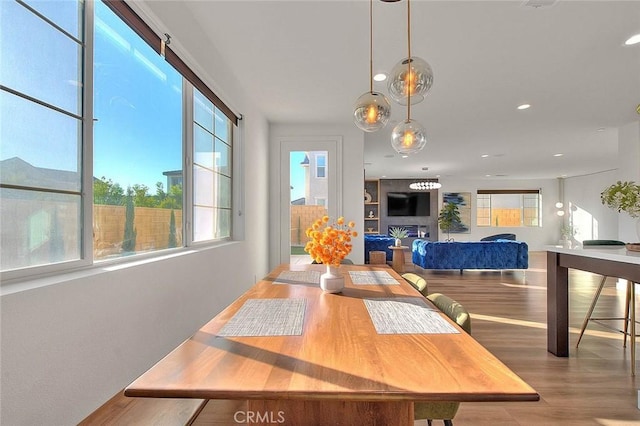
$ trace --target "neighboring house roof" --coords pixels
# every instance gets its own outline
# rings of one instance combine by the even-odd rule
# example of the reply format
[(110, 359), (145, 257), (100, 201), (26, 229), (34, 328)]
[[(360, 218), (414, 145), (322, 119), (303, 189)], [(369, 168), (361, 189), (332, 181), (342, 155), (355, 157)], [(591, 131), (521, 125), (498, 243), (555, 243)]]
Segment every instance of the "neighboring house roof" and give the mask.
[(304, 159), (300, 164), (304, 166), (308, 166), (310, 162), (308, 155), (305, 154), (305, 158)]
[(306, 203), (306, 199), (303, 197), (291, 201), (291, 205), (305, 205)]
[(10, 184), (30, 187), (49, 188), (60, 190), (76, 191), (80, 190), (81, 182), (80, 176), (78, 172), (37, 167), (18, 157), (13, 157), (8, 159), (0, 161), (1, 178), (2, 184)]

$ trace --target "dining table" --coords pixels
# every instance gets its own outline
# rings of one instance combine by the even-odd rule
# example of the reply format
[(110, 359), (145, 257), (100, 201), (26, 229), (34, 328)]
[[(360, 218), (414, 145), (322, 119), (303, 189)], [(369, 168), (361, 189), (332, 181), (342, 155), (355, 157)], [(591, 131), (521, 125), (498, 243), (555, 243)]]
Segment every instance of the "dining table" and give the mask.
[(344, 276), (345, 286), (339, 294), (324, 293), (318, 284), (326, 265), (280, 264), (181, 344), (125, 388), (125, 396), (137, 397), (222, 399), (247, 401), (247, 411), (255, 414), (256, 424), (325, 425), (413, 425), (414, 402), (479, 402), (538, 401), (539, 393), (425, 298), (388, 265), (340, 265), (339, 271)]

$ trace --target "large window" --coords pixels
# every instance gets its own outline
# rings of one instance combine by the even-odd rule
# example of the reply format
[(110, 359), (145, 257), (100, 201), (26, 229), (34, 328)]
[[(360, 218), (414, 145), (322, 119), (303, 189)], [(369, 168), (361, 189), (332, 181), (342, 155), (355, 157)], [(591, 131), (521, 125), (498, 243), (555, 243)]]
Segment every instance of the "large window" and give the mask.
[(492, 227), (534, 227), (541, 226), (540, 220), (541, 216), (540, 211), (540, 195), (539, 190), (477, 190), (477, 210), (476, 214), (477, 220), (477, 226)]
[(182, 182), (176, 178), (182, 178), (183, 119), (182, 76), (103, 3), (96, 1), (94, 31), (94, 117), (93, 174), (94, 178), (93, 235), (93, 253), (96, 260), (175, 247), (182, 244)]
[(2, 120), (0, 127), (0, 208), (1, 270), (6, 270), (31, 267), (81, 259), (82, 243), (82, 149), (83, 115), (82, 88), (84, 83), (82, 71), (84, 53), (83, 42), (83, 2), (3, 2), (1, 15), (2, 39), (0, 47), (0, 113)]
[[(233, 136), (237, 117), (169, 48), (160, 56), (160, 38), (122, 1), (21, 1), (3, 1), (0, 73), (0, 105), (3, 122), (0, 128), (1, 193), (1, 270), (24, 275), (41, 268), (56, 270), (67, 267), (60, 262), (78, 265), (205, 242), (231, 238)], [(182, 188), (192, 188), (191, 194), (185, 194)], [(83, 121), (83, 114), (93, 118)]]

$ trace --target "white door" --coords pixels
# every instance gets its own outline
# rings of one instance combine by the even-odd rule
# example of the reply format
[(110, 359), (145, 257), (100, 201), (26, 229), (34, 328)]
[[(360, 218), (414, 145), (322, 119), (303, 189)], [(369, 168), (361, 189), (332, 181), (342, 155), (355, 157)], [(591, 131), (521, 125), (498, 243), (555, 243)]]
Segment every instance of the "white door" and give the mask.
[(314, 215), (320, 215), (320, 210), (325, 211), (330, 217), (335, 218), (342, 211), (340, 194), (341, 182), (341, 138), (334, 137), (320, 138), (306, 138), (290, 138), (282, 139), (280, 145), (280, 237), (280, 263), (310, 263), (311, 259), (302, 250), (306, 242), (305, 230), (308, 225), (308, 215), (300, 215), (301, 209), (307, 209)]

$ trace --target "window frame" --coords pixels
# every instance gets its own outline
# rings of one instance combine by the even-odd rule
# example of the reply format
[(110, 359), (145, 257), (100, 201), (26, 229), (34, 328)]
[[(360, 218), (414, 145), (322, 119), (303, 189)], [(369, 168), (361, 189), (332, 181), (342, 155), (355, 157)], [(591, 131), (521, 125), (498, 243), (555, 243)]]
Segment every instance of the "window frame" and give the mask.
[[(539, 189), (526, 189), (516, 190), (518, 189), (484, 190), (478, 189), (476, 192), (476, 226), (483, 228), (538, 228), (542, 227), (542, 191)], [(493, 225), (492, 220), (493, 201), (491, 197), (493, 195), (520, 195), (520, 225), (515, 225), (497, 226)], [(529, 225), (525, 224), (525, 209), (527, 208), (525, 205), (525, 197), (529, 194), (535, 194), (537, 197), (537, 225)], [(480, 196), (489, 195), (489, 217), (488, 215), (489, 225), (480, 224), (479, 221), (481, 218), (477, 211), (481, 208), (485, 209), (487, 207), (480, 207), (485, 204), (480, 201)], [(487, 219), (487, 217), (482, 215), (482, 219)]]
[[(183, 208), (182, 221), (183, 239), (181, 247), (151, 251), (129, 256), (100, 260), (94, 259), (93, 234), (93, 123), (94, 80), (93, 69), (95, 1), (84, 1), (84, 11), (79, 16), (79, 22), (82, 26), (83, 52), (80, 62), (83, 87), (81, 96), (82, 102), (82, 125), (80, 146), (81, 152), (81, 204), (80, 259), (43, 265), (32, 266), (2, 271), (2, 284), (40, 276), (47, 276), (92, 268), (137, 261), (164, 256), (171, 252), (189, 249), (207, 247), (243, 238), (244, 230), (235, 216), (234, 211), (241, 215), (243, 190), (241, 172), (243, 167), (236, 153), (241, 143), (240, 114), (235, 113), (196, 75), (194, 71), (167, 46), (165, 48), (165, 58), (177, 71), (182, 77), (183, 87), (196, 88), (216, 106), (232, 124), (229, 129), (231, 196), (231, 210), (230, 237), (193, 242), (192, 235), (193, 198), (192, 194), (193, 182), (192, 167), (193, 131), (192, 126), (183, 126), (182, 148), (183, 180)], [(128, 4), (121, 0), (94, 0), (102, 1), (159, 55), (161, 40), (151, 28)], [(184, 123), (192, 124), (193, 112), (193, 90), (183, 91), (182, 112)], [(18, 2), (21, 6), (31, 9), (28, 5)]]

